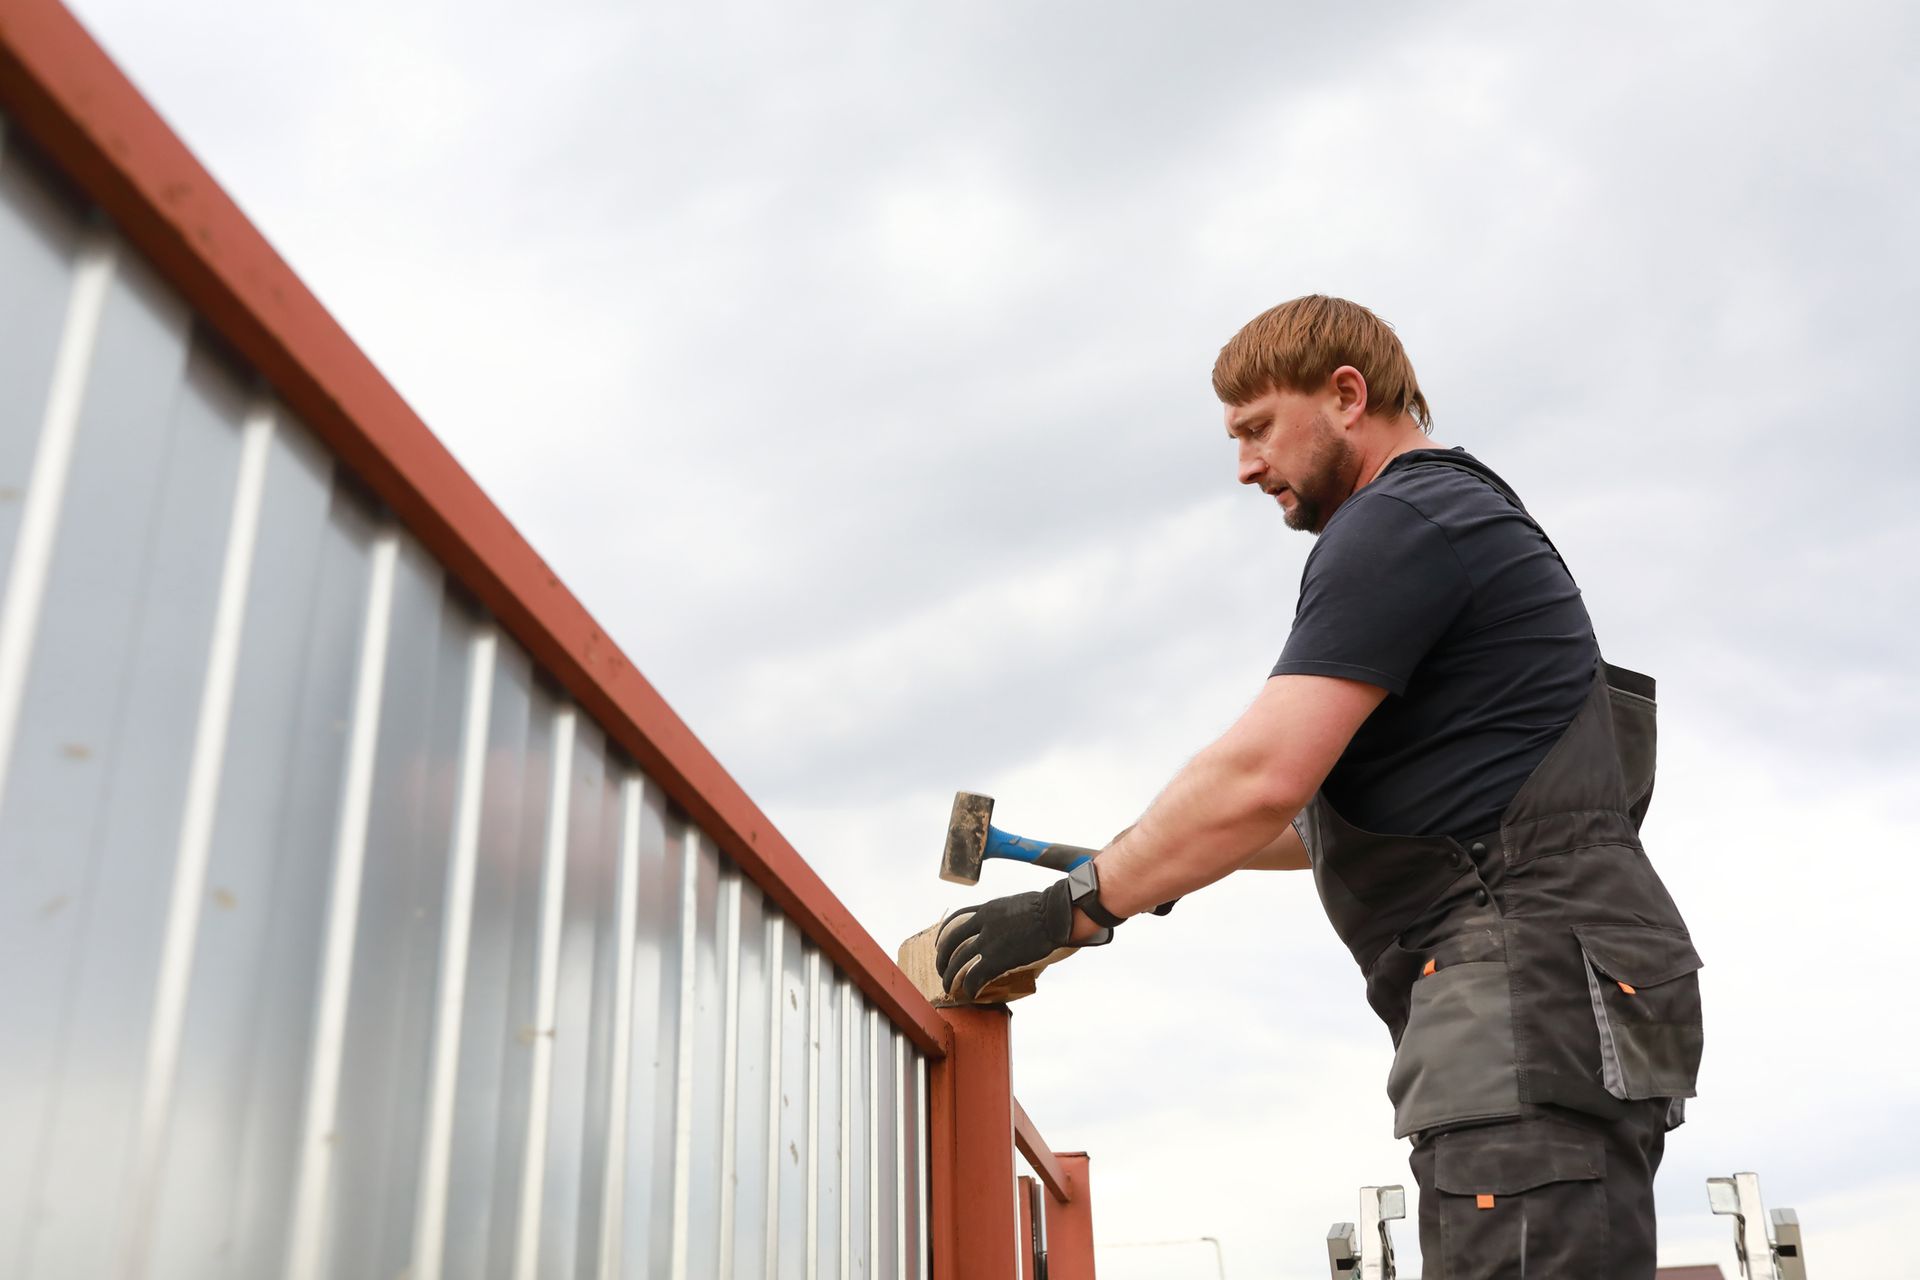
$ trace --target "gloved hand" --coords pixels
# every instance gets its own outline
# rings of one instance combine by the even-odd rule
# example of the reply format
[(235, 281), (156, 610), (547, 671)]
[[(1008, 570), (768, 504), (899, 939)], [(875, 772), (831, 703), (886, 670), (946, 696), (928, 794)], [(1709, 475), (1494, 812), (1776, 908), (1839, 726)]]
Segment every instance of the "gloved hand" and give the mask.
[(1012, 971), (1043, 960), (1059, 949), (1070, 946), (1074, 907), (1065, 878), (1054, 881), (1046, 889), (998, 898), (957, 911), (942, 924), (935, 943), (935, 958), (946, 993), (953, 998), (975, 999), (989, 982)]

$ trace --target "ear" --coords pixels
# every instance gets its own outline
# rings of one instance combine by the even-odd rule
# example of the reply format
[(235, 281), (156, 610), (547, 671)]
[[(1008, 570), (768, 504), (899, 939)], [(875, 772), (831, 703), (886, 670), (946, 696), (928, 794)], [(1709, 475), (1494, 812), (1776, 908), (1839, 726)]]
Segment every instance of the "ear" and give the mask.
[(1330, 387), (1335, 401), (1335, 422), (1343, 428), (1351, 427), (1367, 412), (1368, 390), (1364, 376), (1352, 365), (1342, 365), (1330, 374)]

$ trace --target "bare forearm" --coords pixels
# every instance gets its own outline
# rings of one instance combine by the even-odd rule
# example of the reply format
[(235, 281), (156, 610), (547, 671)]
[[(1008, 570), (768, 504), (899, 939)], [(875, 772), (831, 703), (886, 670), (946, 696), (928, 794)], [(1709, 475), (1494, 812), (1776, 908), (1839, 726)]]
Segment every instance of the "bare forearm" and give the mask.
[[(1245, 871), (1268, 870), (1311, 870), (1311, 861), (1296, 826), (1289, 824), (1280, 835), (1259, 851), (1239, 869)], [(1130, 825), (1108, 843), (1117, 843), (1133, 829)]]
[[(1283, 675), (1270, 678), (1252, 705), (1223, 736), (1190, 762), (1136, 824), (1097, 855), (1103, 905), (1114, 914), (1126, 917), (1199, 888), (1259, 859), (1271, 866), (1305, 866), (1305, 852), (1288, 832), (1293, 818), (1314, 794), (1357, 729), (1388, 694), (1383, 687), (1335, 677)], [(1091, 922), (1078, 914), (1073, 939), (1080, 942), (1093, 933)]]
[(1137, 823), (1098, 855), (1103, 903), (1118, 914), (1130, 915), (1193, 891), (1222, 878), (1282, 842), (1299, 804), (1280, 792), (1261, 758), (1227, 739), (1208, 748), (1187, 765)]

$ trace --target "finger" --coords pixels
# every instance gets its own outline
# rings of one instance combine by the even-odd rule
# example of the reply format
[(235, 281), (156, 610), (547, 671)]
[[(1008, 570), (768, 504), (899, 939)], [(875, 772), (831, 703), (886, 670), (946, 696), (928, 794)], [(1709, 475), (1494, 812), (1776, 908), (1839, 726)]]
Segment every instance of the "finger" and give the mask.
[(966, 927), (977, 917), (974, 909), (968, 908), (962, 910), (942, 923), (935, 942), (935, 965), (944, 972), (947, 960), (960, 943), (978, 932), (977, 928)]
[(990, 966), (983, 957), (978, 957), (963, 970), (959, 976), (959, 984), (968, 1002), (977, 1001), (983, 989), (1006, 973), (1005, 966)]
[(947, 985), (946, 992), (949, 999), (961, 999), (970, 1000), (977, 996), (985, 981), (984, 974), (980, 983), (970, 983), (969, 980), (975, 970), (982, 967), (982, 956), (974, 955), (966, 961)]
[(950, 989), (954, 980), (966, 965), (979, 958), (982, 948), (978, 936), (972, 936), (963, 940), (949, 955), (946, 961), (938, 967), (944, 984)]

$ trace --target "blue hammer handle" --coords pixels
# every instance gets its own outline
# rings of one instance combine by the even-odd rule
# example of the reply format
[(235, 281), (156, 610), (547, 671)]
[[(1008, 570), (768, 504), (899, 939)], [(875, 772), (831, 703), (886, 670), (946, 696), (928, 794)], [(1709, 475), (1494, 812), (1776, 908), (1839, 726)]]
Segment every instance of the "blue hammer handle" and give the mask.
[(1079, 847), (1042, 842), (1015, 835), (989, 825), (984, 858), (1004, 858), (1046, 867), (1063, 872), (1067, 872), (1092, 859), (1093, 851)]

